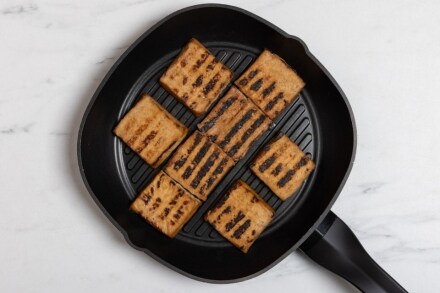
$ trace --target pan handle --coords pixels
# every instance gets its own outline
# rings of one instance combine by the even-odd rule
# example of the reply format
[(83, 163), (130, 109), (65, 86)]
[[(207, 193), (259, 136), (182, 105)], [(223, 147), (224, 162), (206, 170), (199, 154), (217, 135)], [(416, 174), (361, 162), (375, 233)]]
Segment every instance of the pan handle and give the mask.
[(306, 241), (301, 245), (300, 249), (315, 262), (350, 282), (356, 287), (363, 292), (408, 292), (389, 275), (370, 257), (349, 227), (339, 218), (334, 213), (330, 211), (324, 220)]

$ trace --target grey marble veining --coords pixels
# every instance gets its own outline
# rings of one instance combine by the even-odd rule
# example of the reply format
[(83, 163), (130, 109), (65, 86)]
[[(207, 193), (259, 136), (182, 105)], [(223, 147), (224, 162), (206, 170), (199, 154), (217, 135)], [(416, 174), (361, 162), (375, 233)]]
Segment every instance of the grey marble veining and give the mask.
[[(88, 194), (79, 175), (76, 156), (76, 137), (82, 115), (91, 97), (106, 73), (123, 52), (147, 29), (163, 17), (178, 9), (202, 2), (158, 0), (87, 1), (21, 0), (2, 0), (0, 4), (0, 194), (0, 292), (132, 292), (269, 292), (356, 292), (351, 285), (312, 263), (302, 254), (295, 252), (264, 274), (252, 280), (223, 286), (201, 283), (181, 276), (127, 245), (122, 236), (102, 214)], [(354, 231), (364, 246), (381, 265), (410, 292), (440, 292), (440, 114), (439, 82), (440, 54), (440, 1), (380, 1), (373, 4), (369, 1), (281, 1), (242, 0), (224, 2), (249, 10), (274, 23), (287, 32), (303, 39), (310, 50), (334, 76), (349, 99), (354, 111), (358, 130), (358, 147), (356, 160), (350, 177), (333, 209)]]

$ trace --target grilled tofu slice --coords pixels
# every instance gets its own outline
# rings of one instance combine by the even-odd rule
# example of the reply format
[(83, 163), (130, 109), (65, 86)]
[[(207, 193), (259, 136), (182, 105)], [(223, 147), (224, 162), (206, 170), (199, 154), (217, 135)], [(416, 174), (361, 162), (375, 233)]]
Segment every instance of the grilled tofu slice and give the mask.
[(180, 143), (186, 136), (188, 129), (176, 119), (152, 98), (147, 95), (143, 95), (140, 100), (125, 116), (114, 129), (114, 133), (121, 139), (134, 151), (149, 164), (154, 167), (158, 167), (171, 153)]
[(291, 141), (286, 135), (282, 135), (266, 146), (251, 165), (251, 170), (283, 201), (292, 196), (307, 178), (313, 170), (315, 166), (314, 162), (300, 150), (298, 146)]
[(160, 79), (160, 82), (163, 87), (177, 98), (197, 116), (202, 115), (219, 96), (222, 91), (228, 84), (233, 76), (233, 72), (212, 55), (200, 42), (195, 39), (191, 39)]
[(241, 250), (246, 253), (250, 247), (270, 222), (274, 215), (274, 210), (262, 199), (243, 181), (239, 180), (235, 184), (214, 208), (205, 215), (205, 219), (224, 237)]
[(140, 194), (131, 205), (131, 210), (138, 214), (153, 226), (164, 234), (172, 238), (176, 236), (181, 229), (189, 220), (193, 215), (201, 204), (199, 200), (194, 197), (181, 186), (161, 171), (155, 177)]
[(212, 110), (198, 126), (199, 130), (207, 134), (209, 138), (219, 146), (231, 157), (236, 161), (240, 160), (247, 152), (254, 142), (272, 126), (271, 120), (257, 107), (249, 100), (235, 87), (231, 88)]
[(234, 161), (230, 158), (216, 145), (209, 140), (206, 136), (196, 130), (195, 133), (186, 140), (178, 149), (169, 161), (165, 171), (169, 176), (178, 182), (191, 193), (203, 201), (205, 201), (212, 190), (228, 172), (234, 166)]
[(235, 81), (236, 86), (260, 108), (270, 118), (274, 120), (287, 106), (293, 102), (296, 97), (305, 85), (304, 81), (296, 73), (283, 59), (267, 50), (264, 50), (250, 67), (244, 72), (240, 78)]

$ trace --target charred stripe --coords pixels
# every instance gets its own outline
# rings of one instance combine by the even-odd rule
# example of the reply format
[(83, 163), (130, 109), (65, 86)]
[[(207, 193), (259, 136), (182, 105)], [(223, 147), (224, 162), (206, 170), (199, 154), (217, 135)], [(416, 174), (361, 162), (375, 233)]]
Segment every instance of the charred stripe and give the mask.
[(206, 141), (202, 147), (200, 149), (196, 155), (192, 162), (193, 162), (196, 167), (204, 157), (208, 151), (212, 144), (209, 140), (206, 140)]
[(258, 91), (261, 87), (263, 83), (263, 79), (261, 78), (259, 79), (255, 82), (255, 83), (251, 85), (250, 89), (254, 91)]
[(203, 90), (203, 93), (206, 95), (213, 90), (213, 89), (218, 81), (220, 77), (220, 74), (218, 73), (216, 74), (215, 74), (213, 78), (209, 81)]
[(309, 160), (311, 159), (306, 156), (303, 156), (300, 160), (295, 166), (295, 167), (287, 172), (286, 173), (278, 182), (277, 185), (280, 187), (284, 187), (292, 178), (296, 172), (297, 170), (306, 165)]
[(200, 183), (200, 182), (206, 175), (212, 167), (218, 158), (220, 154), (220, 152), (219, 151), (215, 151), (215, 152), (211, 154), (205, 163), (200, 169), (193, 180), (192, 179), (191, 185), (193, 188), (197, 188), (197, 187)]
[(203, 132), (207, 132), (210, 128), (212, 128), (220, 116), (224, 114), (227, 109), (237, 100), (237, 96), (233, 96), (229, 98), (222, 104), (220, 109), (216, 112), (214, 117), (213, 117), (202, 125), (199, 129)]
[(217, 178), (219, 174), (223, 173), (223, 170), (228, 160), (227, 158), (223, 158), (219, 164), (216, 168), (213, 173), (209, 178), (204, 186), (203, 185), (200, 191), (203, 193), (206, 188), (206, 190), (210, 188)]
[(277, 176), (278, 176), (281, 171), (282, 171), (283, 167), (282, 163), (279, 163), (271, 173), (272, 175)]
[(270, 101), (269, 102), (265, 107), (264, 109), (265, 111), (269, 111), (273, 109), (273, 108), (279, 101), (279, 100), (283, 99), (284, 93), (282, 92), (280, 92), (275, 98)]
[(235, 217), (229, 222), (225, 225), (225, 228), (228, 233), (238, 222), (242, 220), (245, 216), (240, 210)]
[(252, 220), (248, 219), (236, 230), (234, 232), (232, 236), (237, 239), (240, 239), (241, 237), (250, 226), (251, 225), (251, 221)]
[(157, 131), (151, 131), (145, 138), (142, 143), (136, 150), (136, 152), (140, 152), (146, 148), (150, 142), (154, 139), (157, 134)]
[(255, 109), (249, 109), (245, 114), (231, 129), (227, 134), (224, 139), (224, 140), (219, 143), (219, 146), (222, 148), (229, 144), (230, 141), (233, 137), (244, 125), (248, 120), (250, 120), (253, 115), (256, 111)]
[(208, 58), (209, 54), (208, 52), (203, 52), (205, 53), (201, 54), (200, 60), (199, 58), (193, 66), (193, 70), (197, 70), (206, 60)]
[[(202, 137), (202, 135), (196, 131), (194, 141), (193, 143), (188, 150), (188, 154), (189, 154), (200, 144)], [(174, 163), (174, 170), (178, 170), (184, 165), (187, 160), (188, 156), (184, 156), (182, 157)]]
[(250, 80), (251, 79), (255, 77), (259, 72), (259, 71), (260, 70), (256, 69), (250, 72), (249, 72), (248, 76)]
[(199, 75), (196, 80), (192, 85), (194, 87), (200, 87), (198, 86), (202, 85), (203, 81), (203, 76), (201, 75)]
[(263, 97), (265, 97), (269, 95), (275, 88), (275, 84), (277, 83), (273, 82), (272, 81), (271, 85), (263, 90)]
[(133, 136), (127, 141), (127, 145), (132, 146), (134, 146), (133, 145), (141, 134), (144, 132), (147, 127), (148, 127), (149, 123), (144, 123), (146, 124), (143, 124), (137, 128)]
[(207, 71), (213, 70), (215, 66), (219, 61), (218, 59), (214, 58), (207, 67)]
[(259, 171), (262, 173), (270, 167), (275, 161), (277, 157), (276, 154), (272, 154), (269, 158), (264, 161), (259, 167)]
[(251, 136), (255, 131), (258, 128), (258, 126), (259, 128), (266, 118), (265, 115), (261, 114), (258, 118), (258, 119), (254, 121), (254, 122), (249, 129), (248, 128), (241, 138), (240, 142), (236, 143), (228, 152), (229, 157), (230, 156), (233, 156)]

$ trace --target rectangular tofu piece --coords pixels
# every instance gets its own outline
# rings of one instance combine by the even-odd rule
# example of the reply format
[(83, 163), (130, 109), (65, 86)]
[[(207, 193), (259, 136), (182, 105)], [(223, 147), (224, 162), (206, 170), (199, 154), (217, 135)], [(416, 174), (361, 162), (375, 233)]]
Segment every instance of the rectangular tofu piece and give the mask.
[(178, 149), (169, 161), (165, 170), (168, 175), (179, 183), (191, 193), (203, 201), (205, 201), (212, 190), (230, 170), (234, 165), (234, 161), (230, 158), (216, 145), (209, 140), (206, 136), (196, 130), (195, 133), (186, 140)]
[(203, 46), (200, 42), (195, 39), (191, 39), (172, 63), (160, 79), (161, 85), (169, 92), (178, 99), (197, 116), (206, 112), (209, 107), (219, 96), (222, 91), (229, 83), (234, 73), (223, 64)]
[(254, 242), (270, 222), (274, 215), (274, 210), (262, 199), (243, 181), (239, 180), (234, 185), (215, 207), (205, 215), (205, 219), (224, 237), (241, 250), (246, 253)]
[(189, 220), (197, 210), (202, 203), (194, 197), (181, 186), (161, 171), (155, 177), (138, 196), (131, 205), (131, 210), (138, 214), (154, 227), (166, 235), (172, 238), (176, 236), (181, 229)]
[(236, 86), (260, 108), (270, 118), (274, 120), (288, 105), (292, 103), (305, 85), (304, 81), (297, 74), (283, 59), (267, 50), (264, 50), (255, 61), (235, 82)]
[(286, 135), (282, 135), (267, 145), (259, 154), (251, 166), (251, 170), (283, 201), (292, 196), (307, 178), (313, 170), (315, 166), (314, 162), (300, 150), (298, 146), (289, 139)]
[(231, 88), (198, 126), (199, 130), (207, 134), (209, 138), (219, 146), (231, 157), (236, 161), (240, 160), (248, 151), (255, 141), (263, 135), (272, 125), (271, 120), (256, 106), (249, 100), (235, 87)]
[(188, 130), (185, 126), (176, 119), (151, 97), (147, 95), (143, 95), (139, 101), (123, 118), (114, 129), (114, 133), (128, 145), (135, 152), (150, 165), (156, 168), (162, 163), (181, 142), (187, 134)]

